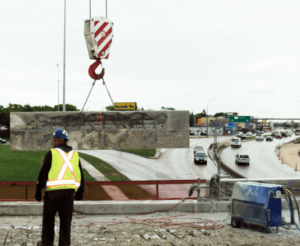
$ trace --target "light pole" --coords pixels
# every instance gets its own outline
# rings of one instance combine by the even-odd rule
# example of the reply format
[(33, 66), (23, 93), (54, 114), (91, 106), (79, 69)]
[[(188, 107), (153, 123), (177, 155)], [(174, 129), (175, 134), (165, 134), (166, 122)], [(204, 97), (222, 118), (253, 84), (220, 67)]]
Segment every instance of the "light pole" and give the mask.
[[(239, 112), (241, 108), (245, 107), (247, 106), (242, 106), (238, 111), (238, 115), (239, 117)], [(237, 124), (239, 128), (239, 123), (237, 123)]]
[(65, 104), (65, 70), (66, 60), (65, 62), (66, 58), (66, 0), (64, 0), (64, 42), (63, 49), (64, 47), (63, 62), (63, 111), (66, 111)]
[(208, 105), (210, 101), (217, 100), (215, 99), (210, 99), (212, 100), (208, 101), (207, 106), (207, 112), (206, 110), (207, 118), (206, 116), (207, 120), (207, 123), (206, 121), (207, 124), (206, 123), (207, 126), (207, 138), (208, 136), (208, 123), (209, 125), (208, 120)]
[(58, 112), (59, 110), (59, 63), (57, 64), (58, 70)]
[(246, 107), (247, 106), (243, 106), (239, 109), (238, 114), (239, 117), (239, 112), (241, 108)]
[[(264, 111), (263, 110), (259, 110), (257, 113), (257, 118), (258, 118), (258, 114), (260, 111)], [(257, 123), (258, 123), (258, 119), (257, 119)], [(259, 125), (260, 127), (260, 124)], [(257, 125), (258, 125), (258, 124), (257, 124)]]

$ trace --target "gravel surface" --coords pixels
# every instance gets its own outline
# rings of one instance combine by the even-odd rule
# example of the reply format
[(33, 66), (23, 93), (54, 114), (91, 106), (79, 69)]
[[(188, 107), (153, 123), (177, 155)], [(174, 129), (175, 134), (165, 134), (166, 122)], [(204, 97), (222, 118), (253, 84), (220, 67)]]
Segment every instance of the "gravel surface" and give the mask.
[[(267, 230), (252, 226), (243, 226), (236, 230), (229, 225), (230, 220), (224, 220), (229, 216), (225, 213), (203, 214), (188, 214), (184, 215), (177, 213), (156, 213), (151, 215), (139, 216), (106, 216), (96, 216), (74, 215), (72, 226), (72, 245), (153, 245), (248, 245), (300, 245), (300, 232), (293, 227), (289, 228), (280, 227), (278, 234), (275, 227)], [(41, 239), (41, 216), (36, 216), (32, 217), (1, 217), (0, 244), (7, 245), (23, 246), (35, 245)], [(58, 245), (58, 228), (56, 228), (55, 245)], [(60, 225), (58, 216), (56, 219), (56, 225)], [(213, 220), (210, 218), (222, 218), (224, 219)], [(216, 227), (216, 229), (208, 229), (208, 227)]]

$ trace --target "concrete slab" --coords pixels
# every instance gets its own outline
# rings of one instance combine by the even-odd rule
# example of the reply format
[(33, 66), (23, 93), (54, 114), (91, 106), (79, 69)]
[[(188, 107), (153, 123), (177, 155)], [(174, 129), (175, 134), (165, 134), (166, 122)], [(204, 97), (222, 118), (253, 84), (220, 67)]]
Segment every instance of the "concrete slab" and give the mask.
[[(229, 245), (233, 246), (238, 245), (276, 245), (280, 246), (291, 245), (300, 245), (299, 231), (294, 226), (286, 227), (273, 228), (267, 230), (257, 227), (243, 226), (240, 228), (232, 228), (230, 224), (230, 215), (224, 212), (212, 213), (193, 213), (183, 214), (176, 212), (161, 212), (145, 215), (133, 215), (129, 216), (121, 215), (82, 215), (74, 213), (71, 228), (71, 246), (94, 245), (152, 245)], [(41, 240), (42, 222), (42, 216), (0, 216), (0, 241), (7, 245), (24, 245), (31, 246), (36, 245), (37, 241)], [(59, 237), (59, 218), (55, 216), (55, 232), (54, 245), (58, 245)], [(283, 211), (283, 215), (289, 222), (289, 216), (288, 211)]]
[[(75, 201), (74, 210), (75, 213), (91, 215), (110, 214), (141, 214), (159, 210), (167, 210), (170, 212), (178, 211), (176, 212), (211, 212), (215, 211), (222, 212), (227, 212), (228, 210), (229, 201), (221, 201), (207, 200), (203, 199), (200, 203), (194, 200), (154, 200), (138, 201), (134, 200), (130, 201)], [(41, 215), (43, 211), (43, 202), (0, 202), (0, 216), (9, 215), (24, 216), (37, 215)], [(282, 205), (283, 209), (287, 210), (288, 206), (285, 200), (282, 200)], [(300, 203), (300, 197), (297, 197), (297, 202)]]
[(69, 137), (69, 143), (74, 149), (83, 150), (108, 149), (140, 149), (163, 148), (189, 148), (189, 111), (181, 111), (171, 110), (169, 111), (128, 111), (122, 112), (118, 111), (98, 112), (100, 111), (88, 112), (15, 112), (10, 114), (10, 139), (12, 151), (26, 151), (47, 150), (52, 147), (52, 134), (55, 129), (60, 128), (67, 130)]
[[(227, 211), (228, 201), (221, 201), (217, 202), (205, 201), (197, 203), (197, 201), (193, 200), (187, 200), (183, 201), (179, 200), (153, 200), (139, 201), (134, 200), (130, 201), (75, 201), (74, 206), (74, 213), (95, 215), (106, 214), (140, 214), (147, 213), (152, 211), (161, 210), (171, 209), (167, 211), (194, 212)], [(43, 202), (0, 202), (0, 215), (13, 215), (20, 216), (41, 215), (43, 211)]]

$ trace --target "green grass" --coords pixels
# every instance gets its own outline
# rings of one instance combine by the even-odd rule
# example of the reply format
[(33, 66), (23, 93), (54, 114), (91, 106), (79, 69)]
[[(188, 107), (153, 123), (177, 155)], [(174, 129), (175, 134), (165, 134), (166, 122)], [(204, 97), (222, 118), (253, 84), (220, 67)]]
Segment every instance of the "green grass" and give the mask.
[(129, 181), (129, 179), (124, 175), (119, 172), (111, 166), (102, 160), (92, 156), (86, 154), (80, 153), (79, 156), (88, 162), (92, 165), (98, 170), (107, 178), (112, 181)]
[(47, 152), (45, 151), (21, 151), (23, 152), (16, 151), (12, 152), (9, 145), (0, 145), (0, 181), (37, 181), (40, 170), (42, 164), (42, 160)]
[[(250, 137), (246, 137), (246, 139), (255, 139), (257, 137), (255, 136), (248, 136)], [(272, 136), (270, 135), (264, 135), (264, 139), (265, 138), (269, 136)]]
[(121, 150), (123, 151), (136, 154), (146, 157), (154, 157), (154, 156), (156, 153), (156, 149), (125, 149)]
[[(37, 181), (40, 170), (42, 164), (42, 160), (47, 152), (48, 151), (10, 151), (10, 145), (0, 145), (0, 181)], [(111, 181), (130, 181), (127, 177), (119, 172), (111, 166), (103, 161), (97, 158), (84, 154), (80, 153), (80, 156), (90, 163)], [(148, 198), (149, 194), (138, 186), (133, 185), (123, 186), (118, 186), (126, 196), (130, 199), (137, 199)], [(92, 200), (112, 200), (101, 187), (95, 186), (97, 187), (91, 187)], [(84, 168), (83, 173), (85, 181), (96, 181)], [(84, 194), (84, 198), (87, 199), (88, 193), (88, 187), (86, 187), (86, 193)]]
[[(0, 181), (37, 181), (38, 176), (42, 165), (42, 160), (47, 152), (48, 151), (10, 151), (10, 145), (0, 145)], [(91, 176), (89, 174), (86, 170), (83, 170), (85, 181), (95, 181), (95, 179)]]
[(84, 177), (84, 180), (87, 181), (96, 181), (96, 179), (89, 174), (85, 169), (82, 169)]
[(7, 141), (8, 142), (10, 142), (10, 138), (4, 137), (0, 137), (1, 138)]

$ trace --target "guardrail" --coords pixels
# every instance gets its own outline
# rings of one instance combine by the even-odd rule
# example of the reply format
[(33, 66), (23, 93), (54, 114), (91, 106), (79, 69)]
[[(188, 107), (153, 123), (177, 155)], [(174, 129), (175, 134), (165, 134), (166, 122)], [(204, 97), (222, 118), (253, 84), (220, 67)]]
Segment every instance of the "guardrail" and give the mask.
[[(160, 198), (159, 195), (159, 186), (162, 185), (168, 185), (189, 184), (193, 184), (198, 182), (198, 180), (194, 179), (196, 180), (157, 180), (135, 181), (89, 181), (85, 182), (85, 186), (88, 187), (88, 200), (91, 200), (91, 186), (100, 186), (111, 185), (115, 186), (124, 185), (155, 185), (156, 187), (156, 191), (155, 196), (154, 198), (140, 199), (133, 199), (136, 200), (175, 200), (182, 199), (182, 197)], [(28, 199), (28, 187), (31, 186), (36, 186), (37, 182), (29, 181), (1, 181), (0, 183), (0, 187), (5, 186), (20, 186), (25, 187), (25, 199), (0, 199), (0, 202), (9, 201), (36, 201), (33, 199)], [(201, 184), (206, 182), (206, 180), (202, 179)], [(192, 198), (187, 198), (190, 199), (198, 199), (195, 197), (190, 197)]]

